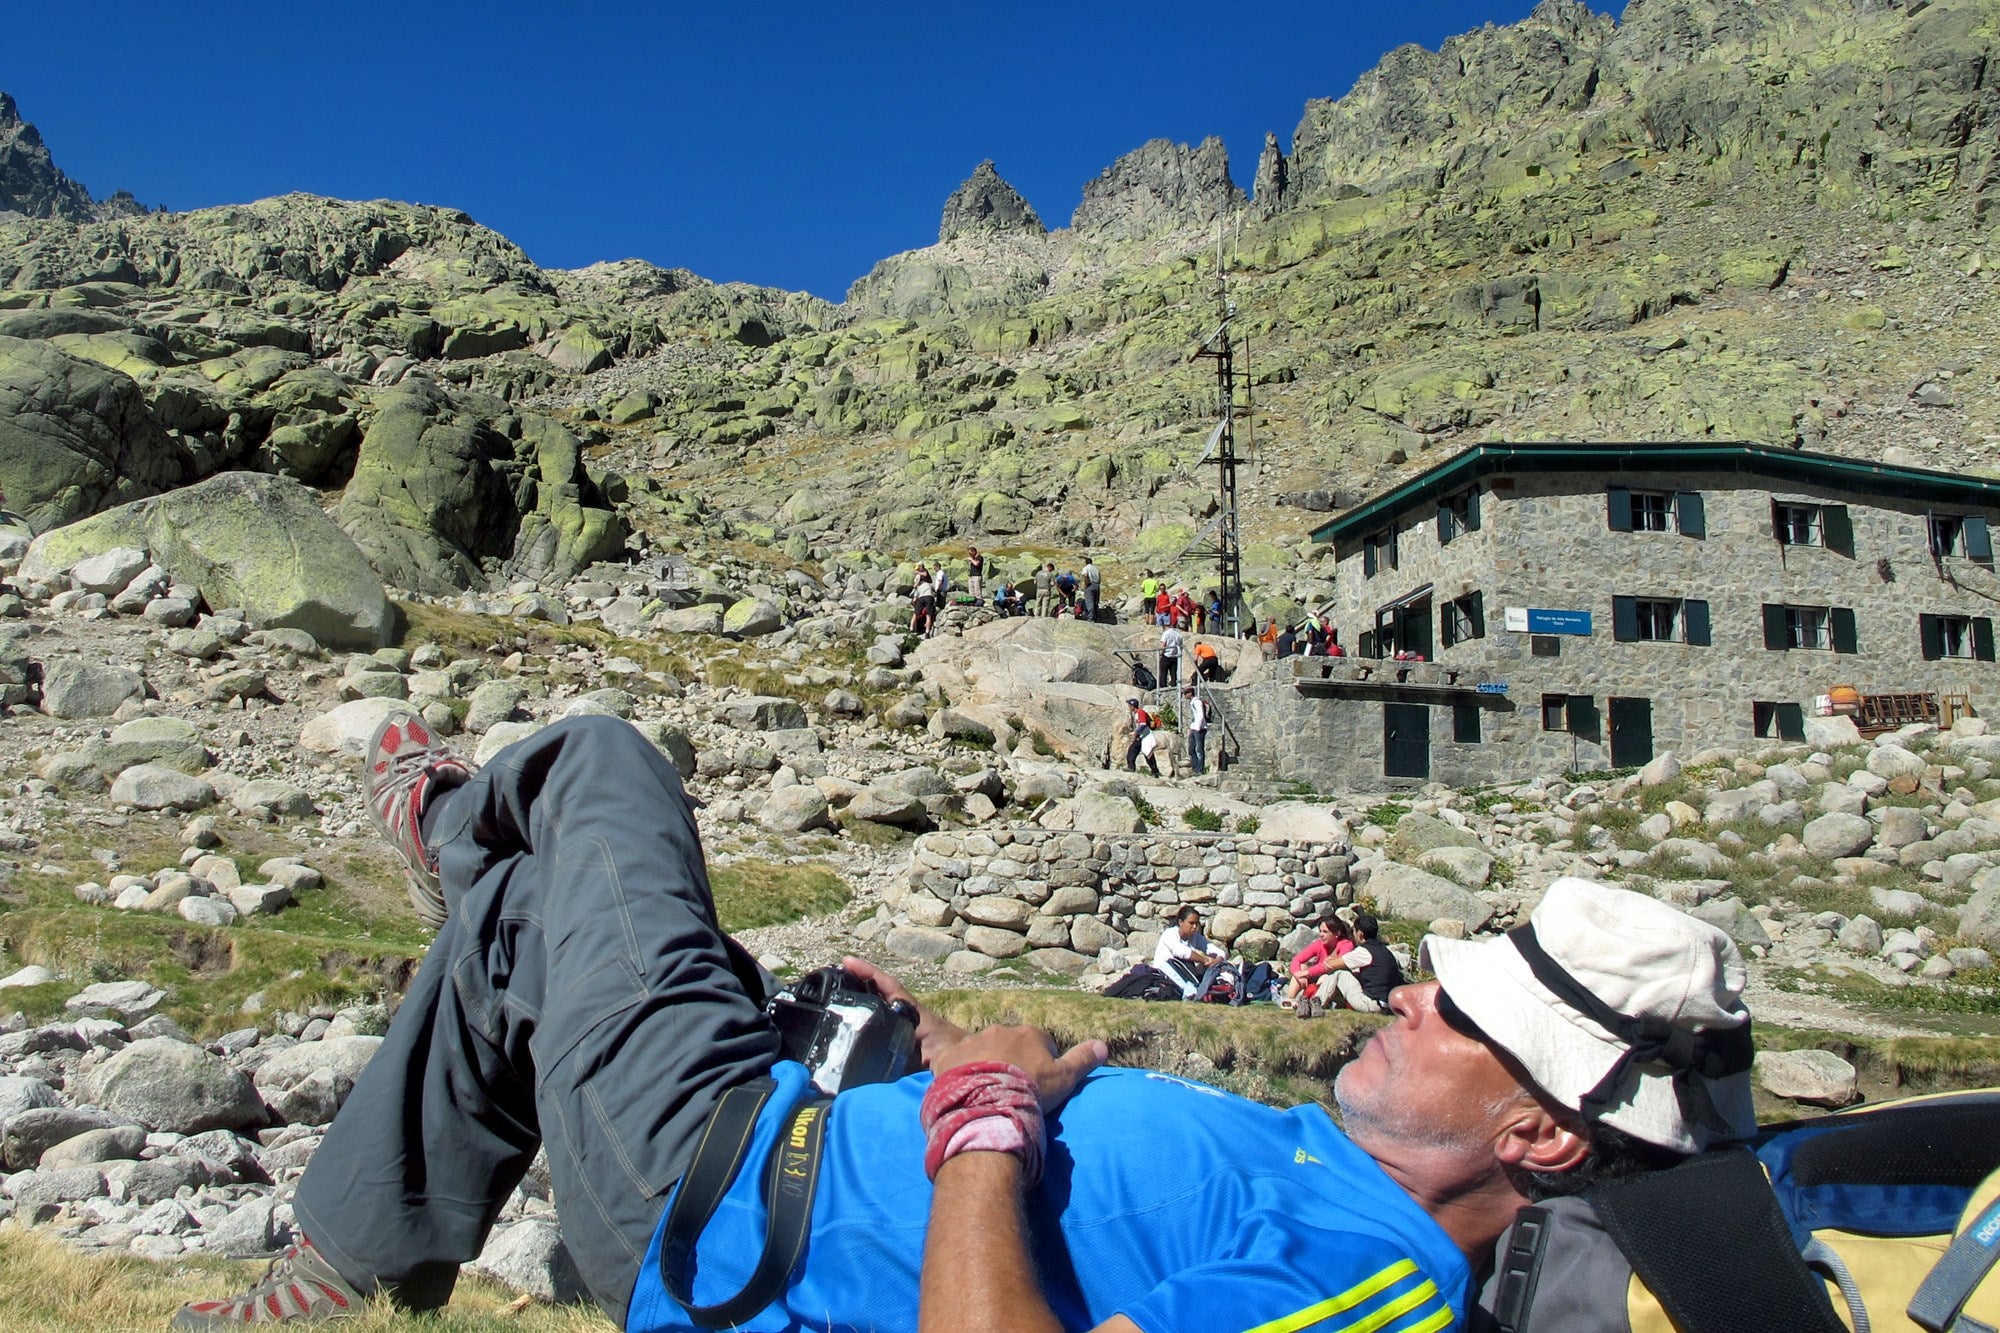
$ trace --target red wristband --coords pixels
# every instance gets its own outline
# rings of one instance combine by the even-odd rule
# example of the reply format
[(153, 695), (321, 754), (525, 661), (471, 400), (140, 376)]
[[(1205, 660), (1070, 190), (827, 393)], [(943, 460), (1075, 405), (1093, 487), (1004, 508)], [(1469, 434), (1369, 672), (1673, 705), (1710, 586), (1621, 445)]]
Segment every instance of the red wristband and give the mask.
[(1021, 1160), (1024, 1188), (1032, 1188), (1040, 1177), (1045, 1147), (1044, 1123), (1035, 1081), (1018, 1067), (1002, 1062), (987, 1061), (959, 1066), (935, 1077), (923, 1100), (919, 1114), (926, 1133), (925, 1171), (933, 1181), (944, 1162), (964, 1151), (995, 1151), (1011, 1153)]

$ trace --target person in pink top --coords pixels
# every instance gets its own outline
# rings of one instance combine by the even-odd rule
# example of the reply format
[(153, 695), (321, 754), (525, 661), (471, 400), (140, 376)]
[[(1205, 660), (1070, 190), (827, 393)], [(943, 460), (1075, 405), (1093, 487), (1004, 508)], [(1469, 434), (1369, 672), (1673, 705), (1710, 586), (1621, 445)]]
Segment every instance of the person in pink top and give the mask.
[(1351, 929), (1337, 916), (1328, 915), (1317, 922), (1317, 938), (1292, 959), (1288, 966), (1290, 977), (1280, 1003), (1285, 1008), (1293, 1008), (1300, 993), (1313, 985), (1333, 967), (1337, 958), (1349, 952), (1355, 947)]

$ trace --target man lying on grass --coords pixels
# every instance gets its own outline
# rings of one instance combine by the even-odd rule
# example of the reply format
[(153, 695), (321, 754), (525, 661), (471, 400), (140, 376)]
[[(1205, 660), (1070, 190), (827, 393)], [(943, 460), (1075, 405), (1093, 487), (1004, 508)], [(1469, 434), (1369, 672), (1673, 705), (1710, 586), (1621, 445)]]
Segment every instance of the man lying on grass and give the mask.
[[(808, 1246), (775, 1301), (732, 1325), (749, 1330), (992, 1330), (1443, 1329), (1463, 1318), (1477, 1265), (1524, 1202), (1750, 1133), (1749, 1033), (1740, 956), (1724, 934), (1650, 898), (1573, 879), (1554, 884), (1528, 926), (1487, 942), (1425, 941), (1436, 982), (1394, 991), (1389, 1022), (1336, 1080), (1346, 1133), (1317, 1105), (1282, 1112), (1156, 1072), (1106, 1069), (1100, 1041), (1060, 1051), (1040, 1029), (1000, 1026), (969, 1033), (924, 1012), (917, 1033), (922, 1073), (841, 1093), (828, 1116)], [(441, 1306), (539, 1148), (546, 1147), (563, 1239), (596, 1300), (627, 1330), (697, 1328), (663, 1286), (661, 1224), (711, 1113), (726, 1090), (769, 1075), (777, 1081), (744, 1160), (761, 1164), (809, 1080), (803, 1067), (782, 1060), (753, 979), (716, 924), (694, 822), (675, 770), (629, 725), (594, 716), (559, 723), (507, 748), (475, 775), (408, 716), (380, 730), (367, 758), (371, 810), (411, 867), (413, 900), (442, 927), (392, 1026), (302, 1178), (294, 1204), (301, 1240), (241, 1297), (183, 1307), (178, 1328), (340, 1318), (382, 1299), (416, 1310)], [(722, 1301), (744, 1285), (764, 1245), (763, 1170), (742, 1170), (688, 1263), (696, 1306)], [(910, 998), (888, 974), (854, 959), (848, 967), (887, 999)]]

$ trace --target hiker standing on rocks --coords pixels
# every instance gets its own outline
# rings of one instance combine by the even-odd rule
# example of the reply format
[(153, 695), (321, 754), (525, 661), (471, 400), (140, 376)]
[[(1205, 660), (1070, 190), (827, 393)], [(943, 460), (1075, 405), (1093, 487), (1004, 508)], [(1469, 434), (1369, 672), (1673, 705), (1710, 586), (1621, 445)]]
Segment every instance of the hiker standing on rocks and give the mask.
[(1035, 594), (1035, 614), (1039, 617), (1047, 617), (1053, 615), (1054, 605), (1056, 570), (1052, 560), (1036, 571), (1034, 580)]
[(929, 638), (935, 618), (936, 590), (925, 565), (919, 564), (916, 569), (912, 598), (913, 610), (912, 631)]
[(1102, 575), (1093, 558), (1087, 557), (1081, 571), (1082, 591), (1085, 619), (1092, 623), (1096, 623), (1098, 619), (1102, 582)]
[(1200, 777), (1206, 773), (1206, 759), (1205, 748), (1209, 709), (1208, 701), (1197, 694), (1192, 685), (1182, 688), (1183, 707), (1182, 712), (1188, 756), (1193, 774)]
[(968, 551), (968, 575), (967, 586), (970, 596), (976, 601), (983, 598), (983, 578), (985, 567), (985, 560), (976, 546), (971, 546)]
[[(1237, 1327), (1445, 1328), (1466, 1318), (1474, 1271), (1526, 1202), (1652, 1167), (1754, 1131), (1743, 962), (1726, 934), (1655, 899), (1574, 879), (1560, 879), (1522, 928), (1482, 943), (1428, 937), (1423, 959), (1439, 980), (1393, 993), (1393, 1015), (1335, 1081), (1345, 1132), (1315, 1103), (1284, 1112), (1159, 1073), (1102, 1069), (1108, 1048), (1092, 1039), (1064, 1051), (1041, 1029), (1001, 1025), (970, 1033), (918, 1006), (916, 1075), (844, 1091), (816, 1121), (824, 1131), (802, 1260), (779, 1267), (766, 1304), (729, 1321), (742, 1328), (976, 1329), (997, 1327), (1176, 1333), (1214, 1328), (1219, 1310)], [(665, 1289), (692, 1274), (691, 1302), (723, 1306), (750, 1281), (764, 1243), (766, 1164), (808, 1086), (809, 1070), (783, 1059), (753, 962), (719, 930), (692, 811), (673, 766), (630, 724), (598, 715), (565, 719), (505, 748), (477, 774), (436, 742), (419, 718), (392, 714), (366, 750), (370, 814), (408, 865), (412, 895), (443, 922), (393, 1022), (300, 1180), (293, 1205), (300, 1239), (240, 1296), (183, 1306), (176, 1327), (216, 1329), (353, 1316), (379, 1305), (437, 1309), (543, 1148), (563, 1241), (588, 1291), (627, 1333), (692, 1333), (699, 1325)], [(718, 1101), (753, 1084), (770, 1090), (739, 1171), (697, 1243), (666, 1245), (662, 1225)], [(864, 960), (848, 959), (849, 973), (886, 1000), (915, 1004), (901, 983)]]
[(1179, 679), (1179, 663), (1183, 640), (1182, 632), (1170, 623), (1162, 629), (1160, 634), (1158, 682), (1161, 687), (1170, 687), (1176, 685)]

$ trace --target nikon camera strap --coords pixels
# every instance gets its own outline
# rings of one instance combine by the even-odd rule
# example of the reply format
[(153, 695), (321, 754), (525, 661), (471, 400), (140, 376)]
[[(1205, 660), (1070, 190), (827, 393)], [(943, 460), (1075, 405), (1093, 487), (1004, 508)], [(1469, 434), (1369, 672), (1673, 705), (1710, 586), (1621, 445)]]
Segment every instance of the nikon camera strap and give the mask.
[(688, 1276), (699, 1237), (740, 1172), (760, 1115), (778, 1084), (766, 1077), (727, 1091), (711, 1116), (669, 1214), (663, 1236), (661, 1270), (664, 1289), (698, 1325), (715, 1330), (740, 1325), (770, 1304), (782, 1291), (807, 1247), (830, 1097), (808, 1096), (794, 1108), (768, 1159), (764, 1191), (768, 1220), (764, 1247), (751, 1277), (736, 1295), (713, 1305), (695, 1306)]

